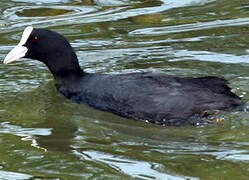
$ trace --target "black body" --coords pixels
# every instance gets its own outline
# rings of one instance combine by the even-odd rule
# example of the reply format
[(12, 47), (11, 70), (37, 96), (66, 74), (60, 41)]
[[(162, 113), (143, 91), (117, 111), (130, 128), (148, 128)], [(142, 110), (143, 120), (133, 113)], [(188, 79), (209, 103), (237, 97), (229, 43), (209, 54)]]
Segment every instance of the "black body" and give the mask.
[(34, 29), (25, 46), (29, 49), (25, 57), (39, 60), (45, 63), (57, 81), (58, 85), (58, 90), (67, 97), (79, 103), (84, 103), (101, 110), (108, 111), (126, 117), (164, 125), (195, 125), (200, 121), (199, 117), (206, 111), (211, 110), (222, 110), (235, 107), (243, 104), (240, 98), (230, 91), (226, 80), (215, 77), (207, 77), (197, 78), (168, 76), (163, 74), (147, 73), (134, 73), (117, 75), (101, 74), (92, 74), (86, 73), (79, 67), (78, 60), (74, 51), (66, 39), (57, 33), (49, 30), (41, 29)]

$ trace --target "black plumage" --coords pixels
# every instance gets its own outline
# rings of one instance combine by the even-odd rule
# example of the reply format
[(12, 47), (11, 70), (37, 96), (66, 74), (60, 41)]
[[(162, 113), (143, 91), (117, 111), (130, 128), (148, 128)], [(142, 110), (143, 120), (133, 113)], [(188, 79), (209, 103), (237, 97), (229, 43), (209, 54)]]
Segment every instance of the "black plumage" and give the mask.
[(96, 73), (86, 73), (80, 68), (77, 57), (73, 49), (67, 40), (61, 35), (53, 31), (42, 29), (34, 29), (23, 46), (28, 49), (24, 57), (39, 60), (46, 64), (56, 80), (58, 90), (66, 97), (78, 103), (84, 103), (101, 110), (111, 112), (121, 116), (150, 122), (165, 125), (195, 125), (202, 121), (200, 118), (206, 111), (213, 110), (223, 110), (236, 107), (243, 104), (240, 98), (232, 92), (226, 80), (218, 77), (204, 77), (198, 78), (169, 76), (164, 74), (150, 73), (133, 73), (116, 75)]

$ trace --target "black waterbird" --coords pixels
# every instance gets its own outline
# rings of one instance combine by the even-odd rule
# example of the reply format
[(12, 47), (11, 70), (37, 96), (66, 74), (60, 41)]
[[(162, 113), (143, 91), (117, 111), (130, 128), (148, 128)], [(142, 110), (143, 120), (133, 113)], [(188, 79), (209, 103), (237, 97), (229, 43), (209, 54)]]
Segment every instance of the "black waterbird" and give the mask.
[(53, 75), (57, 83), (58, 90), (66, 97), (78, 103), (84, 103), (97, 109), (114, 113), (121, 116), (145, 121), (163, 125), (196, 125), (203, 121), (201, 118), (207, 111), (220, 110), (237, 107), (243, 104), (240, 98), (232, 92), (226, 80), (218, 77), (202, 77), (198, 78), (170, 76), (164, 74), (154, 73), (132, 73), (116, 75), (97, 73), (86, 73), (80, 68), (76, 54), (68, 41), (61, 35), (51, 30), (29, 27), (24, 30), (21, 40), (17, 46), (9, 52), (3, 62), (7, 64), (23, 57), (38, 60), (44, 63)]

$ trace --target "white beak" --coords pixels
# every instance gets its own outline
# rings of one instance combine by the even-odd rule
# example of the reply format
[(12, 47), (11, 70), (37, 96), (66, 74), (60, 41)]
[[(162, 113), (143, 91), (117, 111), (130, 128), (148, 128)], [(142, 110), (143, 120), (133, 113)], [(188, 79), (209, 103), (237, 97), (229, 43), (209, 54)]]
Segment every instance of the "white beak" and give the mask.
[(29, 37), (33, 30), (33, 27), (29, 26), (27, 27), (26, 27), (22, 35), (21, 42), (20, 40), (19, 44), (8, 53), (3, 62), (4, 64), (8, 64), (21, 58), (25, 56), (28, 50), (28, 48), (24, 46), (23, 46), (27, 41)]
[(21, 58), (25, 56), (25, 55), (28, 50), (27, 48), (23, 46), (18, 45), (10, 51), (5, 58), (3, 62), (4, 64), (8, 64)]

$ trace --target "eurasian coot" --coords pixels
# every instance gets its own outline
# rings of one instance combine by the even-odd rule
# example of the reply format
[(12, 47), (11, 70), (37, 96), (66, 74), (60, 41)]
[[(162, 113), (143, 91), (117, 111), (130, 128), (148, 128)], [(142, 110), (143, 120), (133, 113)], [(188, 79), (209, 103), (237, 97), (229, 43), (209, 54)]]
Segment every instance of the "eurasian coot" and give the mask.
[(243, 104), (240, 98), (231, 91), (226, 80), (218, 77), (204, 77), (198, 78), (169, 76), (164, 74), (152, 73), (132, 73), (116, 75), (97, 73), (86, 73), (80, 68), (77, 57), (73, 49), (67, 40), (61, 35), (51, 30), (29, 27), (24, 30), (21, 40), (17, 46), (9, 52), (4, 61), (5, 65), (23, 57), (34, 59), (41, 61), (47, 66), (57, 82), (57, 88), (64, 96), (78, 103), (84, 103), (101, 110), (111, 112), (121, 116), (164, 125), (196, 125), (203, 121), (201, 118), (206, 111), (215, 110), (223, 110), (236, 107)]

